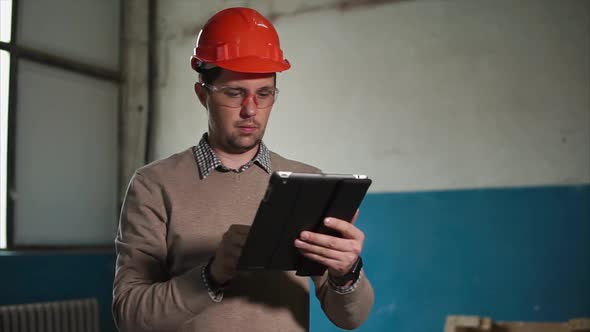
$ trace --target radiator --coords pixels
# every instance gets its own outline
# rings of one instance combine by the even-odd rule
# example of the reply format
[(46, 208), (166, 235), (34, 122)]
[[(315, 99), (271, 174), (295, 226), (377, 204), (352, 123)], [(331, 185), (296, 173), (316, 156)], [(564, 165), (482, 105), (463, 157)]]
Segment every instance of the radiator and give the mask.
[(0, 306), (0, 332), (99, 332), (98, 305), (96, 299), (81, 299), (79, 300), (73, 300), (37, 303), (13, 305)]

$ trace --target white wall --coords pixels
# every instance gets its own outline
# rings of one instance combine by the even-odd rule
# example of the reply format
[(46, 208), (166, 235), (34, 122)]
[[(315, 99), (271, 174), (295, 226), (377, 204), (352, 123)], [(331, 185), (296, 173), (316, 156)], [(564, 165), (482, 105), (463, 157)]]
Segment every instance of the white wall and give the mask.
[[(249, 1), (249, 5), (265, 13), (279, 13), (275, 22), (286, 55), (293, 65), (292, 69), (279, 75), (280, 98), (273, 112), (265, 141), (271, 148), (287, 157), (314, 164), (327, 172), (368, 173), (374, 180), (373, 191), (387, 191), (558, 184), (590, 183), (590, 1), (580, 0), (560, 1), (543, 0), (511, 1), (456, 0), (442, 1), (410, 1), (342, 10), (335, 9), (309, 10), (310, 2), (283, 1)], [(206, 115), (191, 90), (197, 75), (190, 70), (189, 60), (198, 30), (208, 17), (223, 7), (245, 3), (205, 1), (161, 1), (158, 10), (158, 68), (153, 158), (158, 159), (194, 144), (206, 129)]]

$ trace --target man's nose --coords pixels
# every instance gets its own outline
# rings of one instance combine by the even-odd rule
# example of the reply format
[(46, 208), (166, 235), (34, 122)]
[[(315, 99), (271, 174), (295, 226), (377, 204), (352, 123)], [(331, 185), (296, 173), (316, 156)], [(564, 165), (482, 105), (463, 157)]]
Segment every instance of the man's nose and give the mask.
[(243, 117), (252, 117), (256, 115), (257, 111), (257, 105), (255, 100), (255, 96), (253, 94), (249, 94), (251, 95), (246, 96), (242, 104), (242, 106), (241, 113)]

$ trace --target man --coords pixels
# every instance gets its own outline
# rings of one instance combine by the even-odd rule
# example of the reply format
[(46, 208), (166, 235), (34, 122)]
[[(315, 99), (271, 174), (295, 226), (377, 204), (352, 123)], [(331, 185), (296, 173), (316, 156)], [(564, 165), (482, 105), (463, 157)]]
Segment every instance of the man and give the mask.
[[(275, 73), (291, 68), (281, 51), (277, 34), (271, 23), (256, 11), (246, 8), (229, 8), (214, 15), (201, 30), (191, 63), (201, 79), (195, 86), (195, 92), (209, 116), (208, 131), (196, 146), (165, 159), (140, 168), (131, 180), (121, 213), (119, 233), (116, 239), (117, 259), (114, 287), (113, 313), (120, 331), (307, 331), (309, 327), (309, 279), (296, 276), (294, 272), (272, 271), (244, 273), (236, 271), (236, 265), (259, 203), (263, 196), (271, 173), (277, 170), (300, 172), (319, 172), (317, 168), (286, 159), (267, 149), (262, 140), (271, 109), (278, 95)], [(313, 277), (317, 296), (327, 317), (341, 328), (354, 329), (367, 319), (373, 303), (373, 290), (362, 270), (361, 253), (364, 235), (353, 223), (329, 217), (324, 224), (342, 234), (342, 238), (304, 231), (293, 244), (303, 255), (329, 267), (323, 277)]]

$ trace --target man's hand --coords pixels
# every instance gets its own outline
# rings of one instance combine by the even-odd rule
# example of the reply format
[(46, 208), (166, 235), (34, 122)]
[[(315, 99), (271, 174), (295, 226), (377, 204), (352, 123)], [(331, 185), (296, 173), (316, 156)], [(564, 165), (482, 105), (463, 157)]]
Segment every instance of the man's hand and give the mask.
[(247, 238), (251, 226), (244, 225), (232, 224), (224, 234), (221, 242), (216, 251), (215, 257), (210, 267), (210, 273), (213, 281), (219, 285), (222, 285), (230, 281), (237, 274), (237, 266), (238, 260), (241, 254), (242, 248)]
[(342, 235), (342, 238), (306, 231), (302, 232), (299, 238), (295, 240), (295, 245), (304, 256), (320, 263), (327, 267), (331, 276), (340, 276), (344, 275), (350, 271), (361, 253), (365, 236), (363, 232), (354, 225), (358, 214), (358, 209), (351, 222), (329, 217), (324, 220), (324, 223), (327, 227), (337, 231)]

